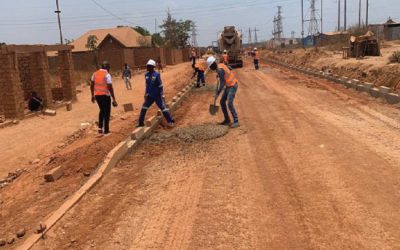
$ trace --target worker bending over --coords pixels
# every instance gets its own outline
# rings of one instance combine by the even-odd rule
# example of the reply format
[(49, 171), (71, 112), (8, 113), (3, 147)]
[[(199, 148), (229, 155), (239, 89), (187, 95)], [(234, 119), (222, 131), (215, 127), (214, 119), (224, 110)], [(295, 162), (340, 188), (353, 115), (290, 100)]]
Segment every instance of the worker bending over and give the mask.
[(170, 113), (168, 108), (166, 106), (163, 93), (163, 86), (160, 75), (159, 73), (155, 71), (156, 62), (153, 60), (149, 60), (147, 64), (147, 71), (145, 75), (146, 88), (145, 93), (144, 99), (144, 103), (142, 107), (139, 119), (138, 127), (143, 127), (144, 125), (145, 116), (147, 111), (155, 101), (157, 105), (162, 112), (168, 123), (168, 127), (174, 127), (174, 121)]
[[(110, 67), (109, 63), (105, 61), (102, 65), (100, 69), (93, 74), (91, 80), (91, 98), (93, 103), (97, 102), (99, 109), (98, 133), (105, 136), (109, 135), (109, 124), (111, 109), (111, 103), (115, 107), (119, 106), (118, 105), (115, 98), (113, 89), (112, 84), (112, 78), (109, 73)], [(112, 102), (110, 101), (112, 97)]]
[(254, 55), (254, 65), (256, 70), (260, 69), (259, 68), (259, 52), (256, 47), (255, 49), (254, 47), (253, 57)]
[(225, 65), (229, 65), (229, 56), (226, 49), (225, 51), (224, 49), (223, 57), (223, 61)]
[[(232, 71), (230, 67), (222, 63), (217, 64), (215, 57), (212, 56), (207, 59), (207, 63), (210, 69), (216, 71), (219, 79), (219, 85), (217, 86), (216, 95), (217, 97), (224, 89), (224, 92), (221, 98), (220, 102), (224, 117), (224, 121), (219, 124), (221, 125), (230, 125), (231, 128), (235, 128), (240, 126), (238, 118), (237, 113), (233, 104), (238, 87), (238, 82)], [(228, 114), (226, 102), (228, 102), (228, 106), (230, 111), (233, 118), (233, 122), (231, 125), (231, 120)]]
[(197, 75), (197, 83), (196, 87), (198, 88), (202, 86), (201, 85), (205, 86), (205, 77), (206, 65), (202, 62), (199, 61), (195, 64), (194, 69), (194, 73), (192, 77), (193, 78)]

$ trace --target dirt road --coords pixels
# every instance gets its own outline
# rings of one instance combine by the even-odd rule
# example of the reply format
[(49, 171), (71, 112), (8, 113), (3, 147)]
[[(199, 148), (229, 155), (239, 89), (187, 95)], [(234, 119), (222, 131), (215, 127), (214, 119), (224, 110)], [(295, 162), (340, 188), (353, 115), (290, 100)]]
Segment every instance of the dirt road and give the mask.
[[(122, 162), (48, 233), (47, 239), (36, 245), (34, 249), (134, 249), (155, 248), (178, 249), (327, 249), (360, 248), (377, 249), (400, 248), (400, 140), (399, 129), (400, 113), (397, 109), (329, 83), (275, 68), (265, 69), (265, 64), (262, 71), (256, 71), (249, 67), (236, 70), (240, 83), (236, 104), (239, 112), (241, 127), (228, 132), (225, 136), (211, 140), (198, 140), (194, 137), (179, 139), (169, 131), (159, 130), (157, 136), (143, 144), (137, 152)], [(222, 117), (210, 117), (207, 111), (212, 92), (203, 90), (193, 93), (176, 115), (179, 129), (190, 129), (194, 126), (214, 123)], [(214, 77), (209, 75), (208, 80), (213, 81)]]

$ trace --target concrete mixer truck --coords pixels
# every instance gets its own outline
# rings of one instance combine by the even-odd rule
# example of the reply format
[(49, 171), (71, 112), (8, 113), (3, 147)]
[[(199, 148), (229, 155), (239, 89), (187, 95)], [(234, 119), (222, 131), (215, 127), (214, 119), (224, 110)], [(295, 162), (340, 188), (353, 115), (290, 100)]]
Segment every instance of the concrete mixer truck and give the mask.
[(235, 26), (226, 26), (221, 34), (218, 41), (219, 49), (222, 52), (227, 51), (229, 58), (229, 66), (234, 67), (243, 67), (243, 62), (241, 54), (242, 39), (242, 35), (235, 29)]

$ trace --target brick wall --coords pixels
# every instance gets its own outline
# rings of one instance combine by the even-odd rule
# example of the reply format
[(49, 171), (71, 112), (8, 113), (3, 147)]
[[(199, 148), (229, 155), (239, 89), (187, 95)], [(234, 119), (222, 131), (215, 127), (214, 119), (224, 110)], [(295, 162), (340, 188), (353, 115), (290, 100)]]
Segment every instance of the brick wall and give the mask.
[(52, 92), (53, 100), (57, 101), (61, 101), (64, 100), (63, 90), (64, 89), (60, 87), (58, 88), (52, 88)]
[(53, 106), (52, 97), (50, 77), (48, 61), (47, 56), (45, 52), (35, 52), (31, 53), (29, 65), (30, 71), (30, 76), (32, 83), (32, 90), (37, 92), (38, 96), (42, 98), (46, 107), (49, 107)]
[(28, 54), (19, 54), (17, 55), (18, 63), (18, 67), (20, 80), (22, 84), (22, 86), (24, 93), (24, 98), (27, 99), (32, 91), (32, 84), (30, 70), (29, 65), (30, 59), (30, 55)]
[(72, 56), (74, 68), (80, 71), (87, 71), (91, 72), (96, 70), (95, 61), (95, 54), (91, 52), (80, 52), (78, 53), (73, 53)]
[(23, 118), (24, 114), (24, 108), (25, 106), (22, 86), (19, 75), (17, 57), (15, 53), (4, 54), (0, 52), (0, 106), (3, 113), (6, 118)]
[(76, 81), (74, 77), (74, 69), (72, 57), (72, 53), (69, 51), (59, 51), (58, 54), (58, 60), (59, 64), (58, 71), (61, 82), (62, 89), (63, 93), (63, 98), (68, 101), (72, 100), (76, 100)]

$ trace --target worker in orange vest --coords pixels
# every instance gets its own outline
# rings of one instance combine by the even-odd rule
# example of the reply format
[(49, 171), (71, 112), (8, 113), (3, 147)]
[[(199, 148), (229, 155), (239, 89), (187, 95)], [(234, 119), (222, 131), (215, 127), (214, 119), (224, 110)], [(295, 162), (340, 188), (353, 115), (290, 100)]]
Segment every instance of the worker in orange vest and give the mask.
[[(231, 68), (223, 63), (216, 64), (216, 57), (210, 56), (207, 60), (208, 67), (212, 70), (216, 71), (219, 79), (219, 85), (216, 91), (216, 97), (224, 90), (223, 94), (220, 101), (221, 108), (223, 112), (224, 117), (224, 121), (221, 122), (220, 125), (228, 125), (232, 128), (236, 128), (240, 126), (237, 113), (233, 103), (235, 98), (236, 93), (238, 88), (238, 81), (233, 73)], [(231, 123), (231, 120), (228, 114), (226, 102), (228, 102), (228, 106), (230, 111), (233, 118), (233, 123)]]
[(223, 60), (224, 64), (229, 65), (229, 56), (227, 52), (227, 50), (224, 50), (223, 56)]
[(259, 68), (259, 52), (256, 47), (255, 49), (254, 47), (253, 57), (254, 55), (254, 65), (256, 70), (260, 69)]
[(196, 50), (195, 48), (192, 48), (191, 53), (192, 67), (194, 67), (196, 62), (197, 55)]
[(196, 87), (198, 88), (202, 86), (201, 85), (205, 86), (205, 72), (207, 68), (205, 64), (203, 64), (205, 63), (200, 61), (195, 64), (194, 69), (195, 70), (193, 75), (192, 77), (193, 79), (196, 75), (197, 73), (197, 83)]
[(112, 83), (112, 78), (109, 73), (110, 69), (110, 66), (108, 62), (104, 61), (100, 69), (93, 74), (91, 78), (91, 99), (93, 103), (97, 102), (100, 112), (99, 110), (98, 132), (99, 136), (109, 136), (109, 123), (111, 111), (111, 104), (115, 107), (119, 106), (118, 105), (115, 98)]

